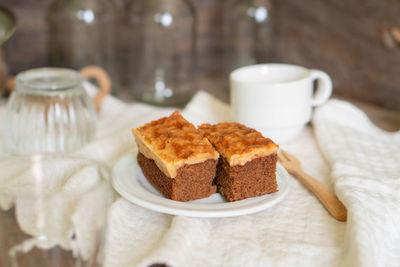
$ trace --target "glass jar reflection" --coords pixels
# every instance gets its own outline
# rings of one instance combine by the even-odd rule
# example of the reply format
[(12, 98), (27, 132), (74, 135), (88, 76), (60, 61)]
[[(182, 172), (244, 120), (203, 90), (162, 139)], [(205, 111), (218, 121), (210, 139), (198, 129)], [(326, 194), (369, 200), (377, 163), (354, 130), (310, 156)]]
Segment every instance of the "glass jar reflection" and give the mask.
[(116, 11), (111, 1), (105, 0), (54, 0), (50, 6), (48, 11), (49, 43), (49, 61), (51, 66), (79, 69), (89, 65), (93, 65), (101, 67), (106, 70), (111, 77), (113, 82), (113, 94), (118, 96), (120, 92), (121, 79), (117, 64), (116, 50), (114, 49), (116, 28)]
[(271, 62), (272, 55), (273, 35), (273, 22), (271, 17), (272, 11), (272, 4), (270, 0), (234, 0), (226, 3), (226, 13), (228, 32), (226, 43), (227, 49), (227, 67), (228, 73), (234, 69), (242, 66), (254, 64)]
[(183, 0), (143, 0), (133, 2), (130, 13), (131, 34), (135, 36), (133, 43), (131, 59), (132, 67), (132, 92), (135, 99), (146, 102), (161, 105), (171, 105), (184, 103), (194, 94), (195, 88), (195, 70), (196, 16), (194, 8), (189, 1)]

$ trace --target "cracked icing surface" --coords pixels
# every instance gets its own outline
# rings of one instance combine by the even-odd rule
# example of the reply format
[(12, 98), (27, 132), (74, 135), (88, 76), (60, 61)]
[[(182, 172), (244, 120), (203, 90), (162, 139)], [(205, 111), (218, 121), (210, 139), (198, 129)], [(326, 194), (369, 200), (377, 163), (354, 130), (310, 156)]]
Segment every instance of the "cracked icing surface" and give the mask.
[(272, 141), (271, 139), (263, 137), (262, 134), (253, 129), (239, 123), (234, 123), (222, 122), (215, 125), (208, 124), (204, 124), (199, 127), (199, 129), (210, 141), (218, 151), (222, 155), (228, 160), (230, 166), (243, 165), (256, 158), (263, 157), (277, 152), (279, 146)]
[(207, 139), (189, 122), (183, 118), (179, 111), (176, 111), (168, 117), (161, 118), (146, 124), (140, 127), (132, 129), (132, 132), (138, 145), (139, 151), (147, 157), (154, 160), (159, 168), (169, 177), (174, 178), (177, 174), (177, 170), (185, 164), (194, 164), (203, 162), (209, 159), (218, 159), (219, 155)]

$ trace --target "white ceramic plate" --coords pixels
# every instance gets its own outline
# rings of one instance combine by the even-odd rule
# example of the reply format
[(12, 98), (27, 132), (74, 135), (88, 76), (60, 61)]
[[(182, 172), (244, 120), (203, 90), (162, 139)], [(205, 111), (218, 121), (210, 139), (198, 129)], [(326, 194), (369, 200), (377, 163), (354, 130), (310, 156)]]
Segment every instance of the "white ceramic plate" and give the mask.
[(206, 198), (185, 202), (181, 202), (168, 199), (162, 196), (160, 192), (152, 186), (144, 176), (138, 165), (135, 154), (129, 154), (120, 159), (114, 167), (112, 183), (115, 190), (123, 197), (129, 201), (137, 205), (156, 211), (169, 214), (196, 217), (224, 217), (237, 216), (254, 213), (270, 207), (276, 204), (284, 198), (288, 192), (290, 183), (290, 177), (284, 168), (278, 164), (277, 167), (277, 179), (279, 191), (274, 193), (233, 202), (227, 202), (220, 194), (216, 193)]

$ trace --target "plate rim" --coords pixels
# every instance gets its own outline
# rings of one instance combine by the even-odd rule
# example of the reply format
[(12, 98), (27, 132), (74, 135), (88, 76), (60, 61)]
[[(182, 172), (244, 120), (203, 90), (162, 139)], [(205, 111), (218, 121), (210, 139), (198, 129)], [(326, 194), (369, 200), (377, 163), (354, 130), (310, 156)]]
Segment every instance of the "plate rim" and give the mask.
[[(277, 180), (279, 188), (283, 185), (283, 189), (277, 192), (272, 195), (268, 194), (260, 196), (232, 202), (214, 203), (204, 203), (182, 202), (168, 199), (162, 196), (158, 196), (141, 185), (138, 178), (132, 180), (132, 185), (139, 184), (139, 189), (132, 193), (127, 192), (123, 187), (124, 183), (122, 182), (124, 177), (120, 176), (118, 172), (124, 171), (119, 169), (124, 162), (129, 160), (134, 164), (129, 167), (135, 172), (139, 171), (142, 172), (133, 153), (128, 153), (120, 158), (114, 165), (112, 173), (111, 183), (113, 187), (123, 198), (132, 203), (147, 209), (171, 215), (205, 218), (212, 218), (231, 217), (245, 215), (255, 213), (273, 206), (286, 197), (290, 189), (291, 180), (289, 175), (285, 169), (277, 162), (277, 174), (281, 174)], [(271, 201), (271, 196), (274, 196)], [(139, 190), (139, 196), (137, 193)], [(149, 201), (148, 197), (151, 197)], [(140, 194), (145, 194), (144, 196)]]

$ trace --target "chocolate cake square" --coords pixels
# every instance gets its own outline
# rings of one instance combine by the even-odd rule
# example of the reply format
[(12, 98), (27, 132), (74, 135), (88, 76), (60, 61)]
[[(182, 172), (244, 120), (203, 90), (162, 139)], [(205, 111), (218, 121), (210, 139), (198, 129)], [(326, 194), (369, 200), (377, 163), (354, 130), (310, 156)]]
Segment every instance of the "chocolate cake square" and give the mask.
[(255, 130), (238, 123), (231, 123), (223, 122), (215, 125), (205, 124), (201, 125), (199, 129), (210, 141), (220, 154), (217, 170), (216, 182), (218, 190), (228, 201), (235, 201), (278, 191), (278, 187), (276, 179), (276, 169), (278, 145)]
[(168, 117), (165, 117), (148, 123), (143, 126), (131, 129), (138, 147), (138, 163), (145, 176), (155, 188), (156, 188), (167, 198), (179, 201), (187, 201), (207, 197), (216, 192), (216, 186), (212, 184), (216, 174), (216, 166), (218, 161), (219, 155), (210, 143), (193, 125), (183, 118), (180, 112), (176, 111)]

